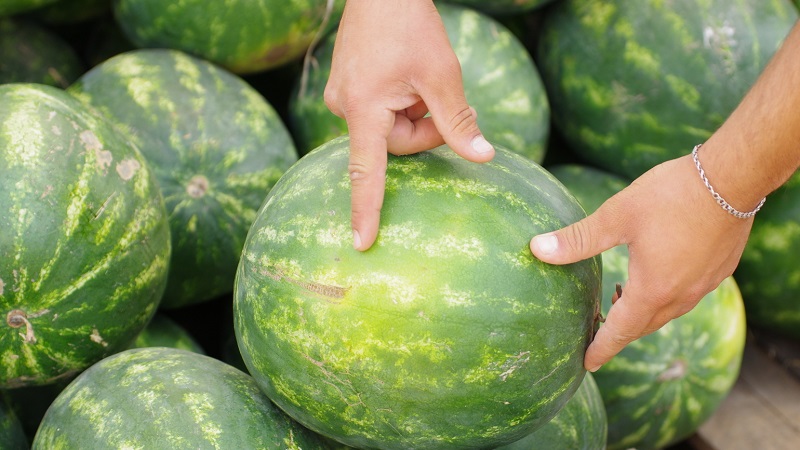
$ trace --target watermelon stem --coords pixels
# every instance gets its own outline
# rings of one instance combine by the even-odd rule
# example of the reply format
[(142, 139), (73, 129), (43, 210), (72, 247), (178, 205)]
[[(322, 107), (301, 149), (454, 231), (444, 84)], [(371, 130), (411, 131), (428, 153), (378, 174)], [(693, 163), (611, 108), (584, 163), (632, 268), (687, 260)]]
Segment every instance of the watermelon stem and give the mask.
[(26, 332), (24, 335), (20, 334), (22, 336), (25, 343), (35, 343), (36, 339), (32, 324), (28, 320), (27, 315), (24, 310), (16, 309), (9, 312), (7, 316), (7, 324), (13, 328), (18, 328), (24, 325), (26, 326)]
[(326, 9), (325, 14), (318, 30), (309, 46), (306, 50), (303, 61), (303, 69), (301, 73), (300, 86), (298, 95), (300, 99), (304, 99), (306, 94), (308, 82), (308, 74), (312, 63), (317, 64), (316, 59), (312, 57), (314, 51), (322, 38), (332, 15), (334, 4), (334, 0), (327, 0)]

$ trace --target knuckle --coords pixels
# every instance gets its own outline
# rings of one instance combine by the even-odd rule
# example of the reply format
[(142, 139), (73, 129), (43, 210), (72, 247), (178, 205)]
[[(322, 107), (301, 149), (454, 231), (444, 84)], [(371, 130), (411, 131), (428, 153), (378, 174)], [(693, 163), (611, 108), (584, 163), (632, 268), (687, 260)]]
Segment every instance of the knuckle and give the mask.
[(467, 104), (463, 109), (459, 110), (449, 118), (448, 125), (452, 133), (461, 134), (472, 130), (476, 126), (471, 109)]

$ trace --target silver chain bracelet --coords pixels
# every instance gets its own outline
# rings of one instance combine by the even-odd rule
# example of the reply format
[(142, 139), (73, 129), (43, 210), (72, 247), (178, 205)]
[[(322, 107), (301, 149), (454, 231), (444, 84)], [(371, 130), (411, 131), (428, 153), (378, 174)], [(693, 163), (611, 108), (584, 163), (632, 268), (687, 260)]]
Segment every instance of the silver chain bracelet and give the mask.
[(739, 211), (727, 202), (721, 195), (717, 193), (708, 180), (698, 158), (698, 150), (702, 144), (697, 144), (692, 151), (692, 157), (701, 179), (716, 202), (726, 211), (737, 218), (746, 219), (754, 216), (762, 207), (765, 202), (766, 197), (762, 199), (756, 207), (751, 212), (743, 212)]

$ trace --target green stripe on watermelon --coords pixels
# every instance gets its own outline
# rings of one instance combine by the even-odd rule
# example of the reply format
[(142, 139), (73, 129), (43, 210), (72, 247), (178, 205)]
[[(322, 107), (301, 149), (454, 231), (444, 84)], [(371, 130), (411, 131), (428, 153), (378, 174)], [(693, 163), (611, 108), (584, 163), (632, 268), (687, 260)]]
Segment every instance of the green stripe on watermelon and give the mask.
[(343, 136), (302, 157), (273, 188), (248, 235), (234, 289), (234, 321), (237, 340), (246, 365), (263, 390), (283, 409), (307, 427), (354, 447), (411, 448), (425, 447), (452, 448), (497, 446), (519, 440), (551, 419), (578, 387), (583, 376), (583, 352), (592, 335), (599, 298), (599, 260), (595, 258), (567, 266), (551, 266), (535, 259), (527, 246), (532, 235), (572, 223), (585, 216), (580, 206), (548, 172), (529, 160), (500, 147), (493, 161), (482, 165), (467, 162), (445, 147), (406, 157), (390, 157), (381, 226), (376, 243), (366, 254), (353, 250), (350, 223), (349, 140)]
[(572, 148), (592, 164), (629, 178), (635, 178), (659, 163), (687, 154), (693, 146), (706, 140), (738, 104), (798, 18), (797, 10), (787, 1), (744, 0), (733, 2), (722, 0), (631, 1), (595, 0), (563, 0), (546, 9), (535, 55), (550, 99), (554, 125)]
[(156, 175), (169, 212), (173, 251), (168, 284), (161, 307), (174, 308), (209, 300), (231, 292), (236, 269), (247, 232), (266, 194), (289, 166), (297, 160), (297, 154), (290, 135), (277, 113), (261, 95), (239, 77), (208, 62), (178, 51), (149, 49), (128, 52), (109, 59), (83, 75), (68, 91), (97, 109), (119, 126), (141, 150)]
[[(503, 25), (491, 17), (468, 8), (446, 4), (436, 4), (441, 16), (453, 49), (461, 64), (466, 101), (478, 111), (478, 123), (483, 133), (496, 143), (538, 162), (543, 160), (550, 127), (549, 105), (540, 76), (530, 55), (521, 42)], [(289, 110), (291, 123), (300, 151), (304, 153), (334, 138), (347, 133), (346, 122), (329, 111), (324, 102), (323, 93), (329, 75), (335, 35), (330, 35), (314, 52), (315, 63), (309, 67), (305, 83), (300, 79), (290, 100)]]
[(769, 200), (754, 219), (751, 233), (739, 264), (734, 274), (741, 288), (746, 307), (748, 320), (753, 325), (796, 339), (800, 338), (800, 172), (796, 172), (786, 184), (770, 195)]
[(161, 0), (117, 0), (113, 4), (115, 18), (129, 39), (138, 46), (144, 48), (170, 48), (185, 51), (221, 65), (236, 73), (253, 73), (271, 69), (298, 59), (303, 55), (322, 26), (326, 15), (330, 14), (329, 23), (336, 23), (344, 7), (344, 0), (189, 0), (178, 2), (165, 2)]
[(20, 82), (40, 83), (65, 88), (79, 77), (84, 71), (83, 63), (73, 48), (60, 36), (34, 22), (30, 22), (17, 19), (0, 19), (0, 84)]
[[(713, 291), (705, 296), (692, 311), (670, 322), (657, 331), (629, 344), (615, 357), (594, 374), (606, 407), (608, 419), (608, 446), (609, 450), (633, 448), (663, 448), (681, 441), (696, 431), (715, 411), (730, 391), (738, 376), (745, 340), (745, 311), (741, 294), (733, 277), (728, 277)], [(565, 165), (550, 168), (551, 172), (573, 193), (590, 213), (603, 202), (602, 197), (609, 198), (628, 184), (624, 179), (607, 172), (587, 166)], [(603, 252), (603, 314), (608, 315), (615, 283), (624, 284), (628, 278), (628, 252), (626, 247), (620, 246)]]
[(607, 421), (605, 407), (598, 387), (591, 374), (587, 374), (576, 392), (552, 420), (526, 437), (509, 445), (500, 447), (496, 450), (566, 449), (573, 450), (605, 450), (607, 438)]
[(59, 88), (30, 84), (5, 84), (0, 87), (0, 192), (7, 193), (0, 202), (0, 312), (0, 387), (6, 388), (54, 382), (72, 376), (96, 361), (129, 345), (154, 314), (164, 289), (170, 252), (169, 233), (164, 203), (151, 172), (137, 150), (111, 125)]
[(263, 395), (251, 377), (218, 360), (191, 352), (168, 348), (147, 348), (127, 350), (104, 359), (85, 371), (66, 387), (49, 408), (34, 439), (32, 449), (161, 448), (178, 450), (203, 448), (224, 449), (277, 448), (284, 449), (320, 449), (325, 448), (317, 436), (292, 421)]

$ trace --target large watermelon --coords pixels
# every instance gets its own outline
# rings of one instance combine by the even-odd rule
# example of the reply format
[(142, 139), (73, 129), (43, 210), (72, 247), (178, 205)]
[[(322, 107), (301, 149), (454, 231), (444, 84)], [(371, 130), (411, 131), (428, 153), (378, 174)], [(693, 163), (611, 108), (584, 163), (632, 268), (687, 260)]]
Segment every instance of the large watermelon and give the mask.
[(323, 34), (341, 15), (345, 0), (188, 0), (177, 2), (166, 2), (162, 0), (114, 0), (113, 8), (116, 19), (130, 40), (140, 47), (162, 47), (182, 50), (219, 64), (236, 73), (252, 73), (274, 68), (301, 57), (318, 34)]
[(298, 158), (290, 135), (277, 113), (265, 99), (243, 80), (211, 63), (178, 51), (147, 49), (124, 53), (105, 61), (82, 76), (68, 91), (99, 110), (121, 128), (140, 149), (153, 168), (162, 191), (169, 214), (173, 250), (168, 283), (162, 306), (172, 308), (208, 300), (232, 291), (234, 276), (247, 231), (268, 191), (288, 167)]
[(101, 448), (184, 449), (297, 449), (310, 450), (324, 448), (321, 439), (292, 421), (265, 397), (251, 377), (220, 361), (203, 355), (173, 348), (145, 348), (128, 350), (111, 356), (90, 367), (64, 389), (49, 408), (34, 438), (32, 449), (97, 449)]
[(83, 63), (71, 45), (60, 36), (35, 23), (16, 19), (0, 19), (0, 84), (16, 82), (24, 82), (45, 84), (65, 88), (77, 79), (84, 71)]
[(553, 123), (573, 149), (593, 164), (629, 178), (635, 178), (657, 164), (689, 153), (693, 146), (706, 140), (735, 108), (772, 56), (798, 17), (796, 9), (789, 1), (746, 0), (734, 2), (723, 0), (626, 1), (604, 0), (562, 0), (547, 8), (542, 24), (536, 55), (552, 107)]
[[(549, 133), (550, 121), (549, 106), (539, 74), (529, 53), (518, 39), (503, 25), (491, 17), (468, 8), (445, 4), (437, 5), (453, 49), (461, 64), (463, 81), (467, 102), (478, 111), (478, 123), (481, 131), (493, 141), (538, 162), (543, 160)], [(316, 49), (314, 64), (307, 68), (307, 78), (300, 78), (291, 99), (289, 110), (292, 126), (300, 151), (304, 153), (338, 136), (347, 133), (347, 126), (344, 120), (332, 114), (324, 104), (323, 93), (330, 71), (335, 35), (331, 35)]]
[(0, 362), (0, 388), (49, 383), (72, 376), (105, 356), (127, 347), (150, 320), (164, 291), (170, 250), (169, 231), (164, 203), (149, 167), (136, 149), (112, 125), (59, 88), (33, 84), (8, 84), (0, 86), (0, 229)]
[(591, 374), (587, 374), (576, 392), (552, 420), (526, 437), (509, 445), (500, 447), (495, 450), (605, 450), (607, 438), (607, 423), (606, 412), (600, 392)]
[(800, 172), (796, 172), (782, 187), (772, 193), (762, 209), (755, 217), (750, 236), (735, 274), (741, 288), (746, 307), (749, 323), (784, 335), (796, 339), (800, 339)]
[(295, 164), (273, 188), (248, 235), (234, 290), (234, 329), (244, 361), (259, 385), (279, 406), (308, 427), (351, 446), (371, 448), (471, 448), (497, 446), (518, 440), (550, 420), (577, 389), (583, 377), (583, 352), (593, 334), (599, 298), (599, 262), (597, 258), (566, 266), (552, 266), (533, 258), (527, 246), (532, 235), (571, 223), (585, 216), (581, 208), (559, 183), (540, 166), (499, 146), (494, 161), (481, 165), (465, 161), (445, 146), (415, 155), (389, 158), (382, 223), (375, 246), (363, 253), (353, 250), (350, 223), (349, 140), (342, 136), (314, 150)]
[[(594, 374), (606, 408), (608, 419), (608, 446), (609, 450), (635, 448), (663, 448), (688, 437), (715, 411), (730, 391), (738, 376), (745, 340), (745, 314), (741, 295), (733, 278), (729, 277), (723, 281), (717, 289), (706, 295), (692, 311), (668, 323), (659, 330), (629, 344), (615, 357)], [(575, 195), (588, 212), (596, 210), (602, 202), (626, 186), (627, 181), (604, 171), (585, 166), (564, 165), (550, 168), (552, 172)], [(628, 251), (620, 245), (603, 253), (603, 314), (608, 315), (616, 283), (624, 284), (627, 279)]]

